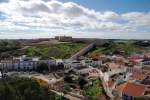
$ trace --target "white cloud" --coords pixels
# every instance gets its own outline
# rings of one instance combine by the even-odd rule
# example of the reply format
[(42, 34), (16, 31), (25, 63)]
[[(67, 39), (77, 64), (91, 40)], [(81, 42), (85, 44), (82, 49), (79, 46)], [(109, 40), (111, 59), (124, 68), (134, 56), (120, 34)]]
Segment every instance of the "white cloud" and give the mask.
[(130, 12), (132, 13), (127, 13), (122, 15), (122, 18), (125, 20), (129, 21), (129, 24), (132, 24), (132, 26), (141, 27), (141, 26), (148, 27), (150, 28), (150, 13), (146, 13), (136, 12)]
[(104, 19), (108, 19), (113, 20), (121, 18), (120, 17), (117, 13), (110, 11), (106, 11), (105, 13), (104, 11), (103, 17), (104, 15)]
[(119, 33), (132, 32), (137, 31), (139, 28), (142, 32), (142, 27), (146, 28), (150, 28), (150, 13), (135, 12), (131, 12), (123, 14), (118, 14), (112, 11), (98, 12), (92, 9), (86, 8), (78, 4), (71, 2), (63, 3), (59, 1), (53, 0), (9, 0), (9, 2), (4, 2), (0, 3), (0, 10), (4, 15), (5, 19), (0, 19), (0, 30), (11, 31), (11, 30), (18, 31), (23, 31), (23, 33), (31, 31), (36, 31), (38, 30), (42, 32), (53, 33), (58, 32), (67, 33), (71, 32), (69, 33), (91, 32), (100, 32), (98, 33), (107, 32), (112, 32), (116, 33), (121, 32)]

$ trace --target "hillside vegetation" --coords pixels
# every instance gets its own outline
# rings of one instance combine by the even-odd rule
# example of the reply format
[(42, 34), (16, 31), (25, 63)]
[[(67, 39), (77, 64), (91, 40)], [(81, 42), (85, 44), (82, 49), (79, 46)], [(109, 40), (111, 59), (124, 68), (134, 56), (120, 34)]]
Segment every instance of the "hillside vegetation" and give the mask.
[(0, 59), (8, 58), (12, 56), (17, 56), (26, 55), (30, 57), (36, 57), (34, 56), (41, 57), (43, 59), (47, 59), (51, 57), (59, 58), (63, 58), (63, 59), (71, 57), (71, 55), (72, 55), (79, 51), (86, 46), (86, 44), (80, 43), (67, 43), (51, 44), (47, 44), (49, 43), (43, 44), (38, 44), (30, 46), (22, 47), (21, 49), (21, 44), (19, 42), (12, 40), (1, 40), (0, 43)]
[(52, 92), (49, 91), (48, 88), (40, 86), (38, 82), (37, 81), (26, 78), (20, 78), (14, 77), (16, 78), (5, 78), (5, 82), (4, 80), (0, 80), (0, 100), (62, 100), (61, 97)]
[(86, 96), (88, 100), (99, 100), (99, 97), (103, 95), (104, 95), (102, 87), (100, 87), (101, 81), (99, 80), (94, 80), (92, 86), (89, 86), (85, 85), (83, 91), (84, 96)]
[(12, 50), (16, 50), (16, 49), (20, 48), (20, 43), (14, 40), (0, 40), (0, 52), (4, 52)]
[(150, 48), (149, 47), (145, 47), (143, 46), (137, 45), (133, 42), (132, 41), (128, 41), (128, 42), (119, 43), (113, 42), (109, 44), (109, 46), (98, 47), (93, 51), (88, 54), (89, 57), (94, 57), (101, 54), (108, 54), (112, 53), (113, 54), (118, 52), (119, 51), (123, 51), (124, 53), (124, 55), (139, 54), (147, 52), (150, 52)]
[(0, 40), (0, 59), (3, 59), (11, 56), (13, 54), (9, 52), (15, 52), (16, 50), (21, 48), (21, 45), (18, 41), (14, 40)]
[(70, 55), (72, 55), (79, 51), (83, 48), (84, 48), (85, 44), (77, 43), (60, 43), (62, 44), (57, 44), (48, 46), (46, 45), (40, 46), (36, 46), (30, 47), (26, 49), (23, 51), (25, 55), (30, 56), (39, 56), (43, 58), (44, 59), (51, 57), (60, 58), (68, 58), (72, 56)]

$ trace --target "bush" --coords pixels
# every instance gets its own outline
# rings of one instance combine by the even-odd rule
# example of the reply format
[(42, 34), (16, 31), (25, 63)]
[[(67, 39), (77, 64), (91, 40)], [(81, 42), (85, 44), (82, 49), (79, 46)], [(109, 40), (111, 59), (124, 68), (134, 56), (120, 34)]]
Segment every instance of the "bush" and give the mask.
[(49, 91), (48, 88), (42, 86), (41, 87), (37, 81), (26, 78), (20, 78), (14, 77), (16, 78), (6, 78), (5, 81), (0, 80), (0, 100), (60, 100), (60, 96), (59, 96), (54, 93)]
[(43, 63), (39, 63), (37, 67), (37, 71), (40, 72), (48, 71), (49, 69), (47, 64), (42, 62)]

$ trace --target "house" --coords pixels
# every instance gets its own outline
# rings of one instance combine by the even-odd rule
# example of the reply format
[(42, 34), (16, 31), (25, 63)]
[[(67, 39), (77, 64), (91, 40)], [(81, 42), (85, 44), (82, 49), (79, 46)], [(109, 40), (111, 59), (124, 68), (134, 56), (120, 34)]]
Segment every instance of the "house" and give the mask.
[(65, 61), (64, 64), (65, 68), (73, 68), (83, 66), (94, 66), (92, 67), (96, 66), (100, 66), (102, 62), (101, 60), (85, 59), (87, 60), (76, 61), (78, 60), (73, 60)]
[(117, 63), (109, 62), (110, 63), (106, 63), (106, 66), (108, 67), (108, 71), (107, 74), (108, 72), (110, 76), (116, 74), (126, 72), (126, 67), (123, 65)]
[(132, 73), (134, 74), (130, 75), (130, 78), (137, 80), (143, 80), (147, 77), (143, 74), (141, 73)]
[(79, 66), (81, 67), (77, 67), (73, 68), (73, 71), (77, 74), (88, 74), (89, 76), (89, 72), (92, 71), (93, 67), (89, 66)]
[(113, 55), (111, 59), (113, 62), (117, 63), (124, 64), (128, 62), (129, 61), (122, 56), (118, 55)]
[(0, 68), (6, 71), (13, 71), (11, 70), (23, 71), (21, 70), (26, 71), (35, 70), (38, 64), (43, 63), (41, 62), (46, 63), (50, 68), (52, 65), (56, 65), (56, 61), (53, 59), (43, 60), (39, 60), (39, 58), (37, 57), (32, 57), (34, 58), (30, 57), (23, 56), (19, 57), (13, 57), (13, 59), (9, 60), (1, 60), (0, 63)]
[(147, 61), (143, 61), (142, 60), (141, 65), (145, 67), (150, 67), (150, 60), (145, 60)]
[(138, 84), (131, 82), (127, 82), (123, 83), (119, 85), (116, 87), (116, 91), (119, 93), (118, 96), (122, 97), (123, 100), (134, 100), (134, 98), (139, 97), (143, 97), (146, 90), (146, 86), (139, 84)]
[(81, 62), (83, 66), (92, 66), (93, 65), (93, 61), (91, 60), (82, 60)]
[(64, 66), (64, 61), (61, 59), (56, 59), (55, 62), (56, 63), (55, 66), (54, 70), (58, 70), (66, 68)]
[(70, 36), (55, 36), (55, 39), (63, 42), (68, 42), (72, 41), (72, 37)]
[(102, 60), (97, 58), (93, 58), (92, 61), (93, 61), (93, 65), (91, 66), (101, 66), (102, 64)]
[(94, 78), (98, 78), (99, 76), (99, 72), (96, 68), (92, 68), (89, 72), (89, 78), (92, 78), (90, 79)]
[(144, 53), (144, 58), (146, 59), (150, 59), (150, 53), (146, 53), (145, 55)]
[(29, 70), (36, 69), (37, 63), (38, 65), (39, 58), (37, 57), (26, 57), (26, 55), (24, 55), (20, 57), (13, 57), (12, 62), (12, 70)]
[(134, 59), (143, 59), (143, 55), (137, 54), (133, 55), (131, 55), (131, 56), (127, 58), (131, 60)]
[(11, 70), (12, 70), (13, 63), (12, 60), (1, 60), (0, 63), (0, 68), (6, 71)]
[(67, 69), (72, 69), (73, 68), (82, 66), (82, 62), (80, 61), (72, 60), (74, 61), (71, 60), (67, 60), (69, 61), (64, 61), (64, 67)]
[(38, 57), (28, 57), (25, 55), (23, 55), (19, 57), (13, 57), (13, 60), (26, 61), (31, 61), (31, 60), (35, 61), (39, 61), (40, 58)]
[(125, 67), (127, 68), (126, 72), (131, 73), (143, 73), (142, 66), (133, 66), (131, 67)]
[(67, 69), (71, 69), (72, 67), (71, 68), (71, 63), (67, 61), (67, 63), (65, 60), (64, 64), (64, 68)]
[(61, 65), (65, 64), (64, 63), (62, 59), (56, 59), (56, 66)]
[(142, 56), (144, 55), (133, 55), (129, 57), (128, 58), (129, 62), (133, 63), (135, 65), (141, 65), (141, 61), (142, 62), (144, 57)]

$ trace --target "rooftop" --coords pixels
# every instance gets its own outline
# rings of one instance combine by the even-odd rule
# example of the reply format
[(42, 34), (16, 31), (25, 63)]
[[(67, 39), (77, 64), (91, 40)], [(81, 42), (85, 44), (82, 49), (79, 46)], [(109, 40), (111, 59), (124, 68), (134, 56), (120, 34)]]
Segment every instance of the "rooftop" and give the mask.
[(80, 67), (75, 67), (75, 69), (80, 70), (85, 69), (90, 67), (86, 66), (78, 66)]
[(144, 74), (134, 73), (129, 77), (131, 77), (135, 79), (141, 80), (145, 79), (145, 75)]
[(121, 68), (121, 65), (117, 63), (115, 63), (109, 62), (111, 63), (107, 63), (108, 67), (112, 69)]
[(118, 89), (116, 90), (127, 95), (136, 97), (143, 96), (146, 89), (147, 88), (143, 85), (139, 85), (134, 83), (128, 82), (122, 84), (116, 87), (118, 88), (115, 89)]

